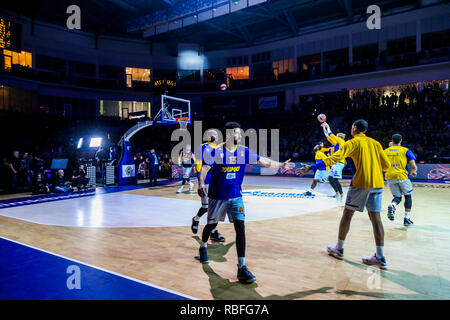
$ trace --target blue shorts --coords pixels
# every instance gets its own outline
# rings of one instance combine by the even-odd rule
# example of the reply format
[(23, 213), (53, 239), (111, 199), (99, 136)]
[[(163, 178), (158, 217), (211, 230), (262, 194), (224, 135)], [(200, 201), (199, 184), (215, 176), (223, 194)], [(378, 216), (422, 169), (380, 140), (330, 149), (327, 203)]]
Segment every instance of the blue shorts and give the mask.
[(214, 224), (220, 221), (224, 222), (226, 215), (231, 223), (235, 220), (245, 221), (245, 213), (243, 200), (242, 196), (237, 198), (230, 199), (224, 200), (220, 200), (208, 198), (208, 209), (207, 224)]
[(348, 191), (345, 205), (346, 209), (363, 212), (366, 207), (368, 211), (375, 212), (381, 212), (382, 202), (382, 196), (383, 188), (358, 188), (350, 187)]

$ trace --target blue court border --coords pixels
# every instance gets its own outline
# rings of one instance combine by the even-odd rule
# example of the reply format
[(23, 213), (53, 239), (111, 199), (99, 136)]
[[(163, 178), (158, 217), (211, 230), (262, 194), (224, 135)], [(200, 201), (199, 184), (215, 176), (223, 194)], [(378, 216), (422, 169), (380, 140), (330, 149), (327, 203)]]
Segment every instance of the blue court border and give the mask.
[[(55, 193), (43, 195), (38, 195), (25, 197), (15, 198), (0, 200), (0, 210), (10, 208), (23, 206), (56, 201), (67, 200), (104, 194), (121, 192), (126, 191), (148, 188), (150, 186), (146, 184), (142, 184), (140, 185), (118, 186), (105, 186), (101, 188), (91, 189), (84, 191), (71, 192), (63, 193)], [(168, 180), (158, 181), (158, 186), (161, 186), (174, 184), (178, 181)]]
[[(116, 273), (87, 264), (8, 239), (0, 237), (0, 300), (191, 300), (195, 298)], [(80, 288), (76, 289), (66, 283), (74, 284), (73, 278), (74, 272), (68, 267), (76, 265), (79, 269)]]

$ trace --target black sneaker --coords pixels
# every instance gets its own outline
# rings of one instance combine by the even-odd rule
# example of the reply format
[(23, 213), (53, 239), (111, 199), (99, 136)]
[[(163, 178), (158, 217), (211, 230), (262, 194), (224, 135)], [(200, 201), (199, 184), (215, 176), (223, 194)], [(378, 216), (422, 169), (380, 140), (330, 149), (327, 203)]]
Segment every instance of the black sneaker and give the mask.
[(209, 263), (209, 259), (207, 253), (207, 248), (205, 247), (200, 247), (199, 252), (199, 259), (201, 263), (207, 264)]
[(258, 279), (249, 271), (245, 265), (239, 268), (239, 264), (238, 266), (238, 270), (237, 277), (239, 281), (244, 283), (248, 284), (252, 283)]
[(210, 234), (210, 238), (212, 241), (221, 242), (225, 242), (226, 239), (217, 231), (215, 232), (214, 232)]
[(409, 226), (415, 224), (408, 218), (404, 218), (404, 226)]
[(192, 219), (191, 230), (193, 234), (197, 234), (198, 230), (199, 221), (195, 221), (194, 217), (195, 218), (194, 216)]

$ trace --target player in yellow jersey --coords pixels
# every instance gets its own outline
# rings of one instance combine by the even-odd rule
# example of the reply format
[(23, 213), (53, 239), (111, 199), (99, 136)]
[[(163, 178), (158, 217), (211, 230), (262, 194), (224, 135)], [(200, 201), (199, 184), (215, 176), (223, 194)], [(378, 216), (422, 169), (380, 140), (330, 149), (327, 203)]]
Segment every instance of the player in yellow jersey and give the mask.
[(384, 255), (384, 230), (380, 214), (381, 208), (382, 194), (384, 186), (383, 170), (387, 170), (391, 165), (379, 142), (364, 135), (368, 128), (368, 123), (362, 119), (354, 122), (352, 126), (351, 132), (353, 139), (348, 140), (340, 150), (317, 164), (312, 166), (306, 165), (296, 171), (297, 175), (302, 175), (308, 172), (312, 169), (321, 169), (339, 162), (348, 157), (352, 158), (356, 168), (356, 172), (353, 178), (347, 194), (346, 203), (340, 223), (339, 228), (338, 241), (336, 246), (328, 246), (327, 250), (330, 255), (339, 259), (344, 259), (344, 242), (349, 231), (352, 218), (355, 211), (363, 212), (366, 207), (371, 221), (376, 245), (376, 252), (374, 256), (370, 258), (362, 258), (363, 263), (369, 265), (377, 265), (384, 270), (388, 267)]
[[(208, 159), (212, 156), (213, 150), (219, 146), (215, 143), (219, 142), (218, 132), (214, 129), (210, 129), (205, 132), (208, 142), (202, 144), (200, 148), (199, 153), (200, 158), (196, 160), (196, 167), (197, 175), (199, 176), (203, 165), (203, 161)], [(200, 219), (208, 210), (208, 199), (206, 195), (201, 197), (201, 206), (198, 211), (196, 215), (192, 219), (191, 227), (191, 231), (196, 235), (198, 231), (198, 227)], [(224, 242), (226, 239), (218, 231), (216, 226), (212, 231), (210, 235), (210, 239), (214, 241), (220, 242)], [(208, 189), (211, 174), (209, 171), (205, 179), (205, 183)]]
[(404, 202), (405, 209), (404, 226), (409, 226), (413, 224), (410, 218), (412, 204), (412, 200), (411, 196), (413, 192), (413, 186), (411, 182), (408, 178), (408, 173), (406, 169), (407, 164), (410, 164), (411, 168), (411, 177), (417, 177), (417, 167), (415, 163), (416, 156), (408, 149), (401, 146), (402, 138), (401, 134), (394, 134), (388, 148), (383, 151), (387, 156), (390, 162), (390, 166), (385, 173), (385, 177), (394, 198), (388, 208), (388, 217), (392, 222), (395, 217), (396, 206), (399, 205), (403, 195), (405, 198), (405, 204)]
[(177, 189), (177, 193), (181, 193), (185, 184), (189, 182), (189, 191), (192, 191), (194, 185), (190, 180), (191, 172), (193, 168), (193, 166), (196, 160), (195, 159), (195, 155), (191, 150), (191, 146), (187, 144), (185, 152), (184, 149), (180, 151), (178, 159), (178, 165), (183, 167), (182, 168), (183, 172), (182, 179), (182, 184), (178, 190)]
[[(337, 202), (341, 205), (343, 205), (343, 191), (342, 186), (339, 179), (342, 179), (342, 172), (346, 164), (345, 159), (331, 166), (331, 174), (329, 178), (330, 184), (336, 193), (335, 197)], [(329, 148), (327, 148), (331, 155), (335, 153), (344, 146), (346, 137), (345, 133), (341, 133), (333, 134), (328, 124), (325, 122), (321, 124), (325, 135), (332, 146)], [(322, 150), (324, 151), (324, 147)]]
[[(304, 195), (309, 196), (313, 196), (313, 191), (319, 182), (325, 183), (329, 181), (328, 180), (331, 174), (330, 167), (327, 167), (323, 170), (319, 169), (315, 172), (313, 180), (309, 190), (303, 193)], [(313, 150), (315, 154), (315, 158), (316, 162), (326, 158), (325, 152), (321, 151), (323, 147), (323, 143), (320, 144), (315, 146)]]

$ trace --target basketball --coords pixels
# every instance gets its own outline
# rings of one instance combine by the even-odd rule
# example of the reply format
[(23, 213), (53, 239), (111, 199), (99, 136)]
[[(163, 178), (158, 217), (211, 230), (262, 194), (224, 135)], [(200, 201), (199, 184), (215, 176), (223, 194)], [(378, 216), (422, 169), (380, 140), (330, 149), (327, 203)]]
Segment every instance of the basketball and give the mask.
[(224, 91), (227, 89), (227, 85), (225, 84), (221, 84), (220, 88), (223, 92)]
[(326, 120), (326, 115), (324, 114), (319, 114), (317, 117), (318, 121), (321, 123), (325, 122)]

